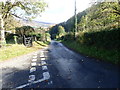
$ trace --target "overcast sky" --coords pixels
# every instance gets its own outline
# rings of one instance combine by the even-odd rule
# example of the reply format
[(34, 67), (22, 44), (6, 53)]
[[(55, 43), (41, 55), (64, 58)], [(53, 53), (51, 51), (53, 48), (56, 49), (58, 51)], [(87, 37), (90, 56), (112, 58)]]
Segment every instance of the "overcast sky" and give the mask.
[[(67, 20), (74, 15), (74, 6), (75, 0), (44, 0), (48, 3), (48, 7), (45, 11), (45, 12), (42, 13), (41, 17), (38, 17), (34, 20), (47, 22), (54, 23), (58, 23), (63, 22)], [(76, 0), (77, 6), (77, 12), (80, 12), (86, 9), (90, 4), (90, 0)]]

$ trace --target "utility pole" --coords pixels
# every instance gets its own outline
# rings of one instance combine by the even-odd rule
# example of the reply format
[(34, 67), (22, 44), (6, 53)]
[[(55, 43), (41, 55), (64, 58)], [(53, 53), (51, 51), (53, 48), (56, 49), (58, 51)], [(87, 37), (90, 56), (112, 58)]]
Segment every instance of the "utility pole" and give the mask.
[(74, 19), (75, 17), (74, 22), (74, 39), (76, 39), (77, 26), (77, 14), (76, 10), (77, 12), (76, 4), (76, 0), (75, 1), (75, 12)]

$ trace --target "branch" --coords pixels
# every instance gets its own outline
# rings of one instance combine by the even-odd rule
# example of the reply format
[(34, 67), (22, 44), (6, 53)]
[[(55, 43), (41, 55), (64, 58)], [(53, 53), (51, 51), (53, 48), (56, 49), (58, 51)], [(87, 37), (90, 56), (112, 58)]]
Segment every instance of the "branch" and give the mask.
[(12, 15), (18, 18), (23, 19), (23, 18), (18, 16), (18, 15), (10, 13), (12, 14), (9, 15)]

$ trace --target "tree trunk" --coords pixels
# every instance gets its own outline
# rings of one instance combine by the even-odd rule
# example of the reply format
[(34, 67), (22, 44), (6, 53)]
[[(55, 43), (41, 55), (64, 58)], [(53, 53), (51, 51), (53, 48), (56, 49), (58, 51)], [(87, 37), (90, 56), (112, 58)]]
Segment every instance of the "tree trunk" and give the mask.
[(1, 24), (1, 38), (0, 36), (1, 40), (1, 47), (5, 46), (6, 42), (5, 37), (5, 32), (4, 25), (4, 21), (2, 17), (3, 16), (0, 16)]

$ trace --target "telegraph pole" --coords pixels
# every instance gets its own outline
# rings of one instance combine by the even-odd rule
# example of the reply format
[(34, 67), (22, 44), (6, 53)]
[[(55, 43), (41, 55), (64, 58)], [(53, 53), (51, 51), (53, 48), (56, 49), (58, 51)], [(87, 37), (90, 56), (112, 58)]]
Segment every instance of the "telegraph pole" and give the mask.
[(74, 39), (76, 39), (77, 26), (77, 14), (76, 10), (77, 12), (76, 4), (76, 0), (75, 1), (75, 10), (74, 14), (75, 12), (74, 19), (75, 17), (74, 22)]

